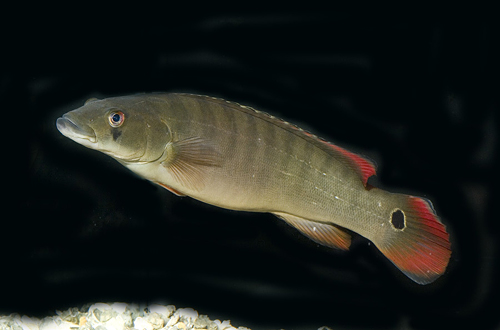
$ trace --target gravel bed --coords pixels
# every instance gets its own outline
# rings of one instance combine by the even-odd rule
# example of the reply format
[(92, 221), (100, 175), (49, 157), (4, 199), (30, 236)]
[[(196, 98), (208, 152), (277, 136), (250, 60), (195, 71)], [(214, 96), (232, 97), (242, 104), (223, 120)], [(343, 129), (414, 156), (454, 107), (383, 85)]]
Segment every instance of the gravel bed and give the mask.
[(233, 327), (229, 321), (211, 320), (205, 315), (200, 315), (192, 308), (181, 308), (177, 309), (171, 305), (166, 306), (155, 304), (144, 306), (122, 303), (96, 303), (80, 308), (71, 308), (65, 311), (56, 311), (56, 315), (41, 319), (13, 314), (6, 316), (0, 316), (0, 330), (161, 330), (250, 330), (245, 327)]

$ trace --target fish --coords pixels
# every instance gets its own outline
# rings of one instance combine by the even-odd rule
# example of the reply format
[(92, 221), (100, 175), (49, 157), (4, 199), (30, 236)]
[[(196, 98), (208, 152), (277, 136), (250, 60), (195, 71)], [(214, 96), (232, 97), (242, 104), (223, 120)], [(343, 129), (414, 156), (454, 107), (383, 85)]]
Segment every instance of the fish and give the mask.
[(56, 121), (56, 127), (63, 135), (84, 146), (109, 155), (131, 171), (179, 196), (187, 196), (218, 207), (234, 210), (272, 213), (318, 244), (341, 250), (348, 250), (354, 233), (366, 238), (403, 273), (418, 284), (429, 284), (445, 273), (451, 254), (449, 235), (429, 200), (419, 197), (385, 191), (369, 184), (368, 179), (376, 174), (375, 164), (366, 158), (325, 140), (282, 119), (240, 104), (208, 96), (178, 93), (152, 93), (87, 100), (82, 107), (66, 113)]

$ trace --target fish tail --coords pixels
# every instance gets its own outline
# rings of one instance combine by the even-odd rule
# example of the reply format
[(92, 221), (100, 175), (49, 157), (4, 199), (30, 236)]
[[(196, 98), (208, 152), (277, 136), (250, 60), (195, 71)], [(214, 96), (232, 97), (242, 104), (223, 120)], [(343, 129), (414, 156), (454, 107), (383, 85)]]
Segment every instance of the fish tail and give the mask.
[(380, 239), (373, 242), (387, 258), (406, 275), (414, 281), (420, 284), (427, 284), (432, 282), (444, 273), (451, 255), (451, 246), (448, 233), (436, 214), (430, 201), (413, 196), (401, 195), (402, 204), (400, 208), (395, 208), (390, 216), (390, 224)]

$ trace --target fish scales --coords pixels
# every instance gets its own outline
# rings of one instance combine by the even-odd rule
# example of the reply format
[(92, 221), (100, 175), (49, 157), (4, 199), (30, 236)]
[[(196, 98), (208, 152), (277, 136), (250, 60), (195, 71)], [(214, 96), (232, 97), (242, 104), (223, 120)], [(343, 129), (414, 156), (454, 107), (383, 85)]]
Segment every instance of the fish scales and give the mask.
[[(350, 202), (344, 196), (353, 194), (360, 195), (366, 191), (361, 180), (349, 180), (357, 174), (339, 162), (323, 148), (323, 144), (290, 125), (266, 114), (245, 108), (237, 104), (210, 98), (195, 96), (177, 95), (182, 106), (175, 105), (162, 109), (167, 113), (171, 113), (170, 118), (182, 117), (181, 113), (188, 117), (171, 126), (172, 131), (184, 132), (189, 136), (198, 136), (215, 142), (224, 159), (222, 166), (213, 169), (203, 191), (190, 192), (189, 195), (208, 203), (226, 208), (251, 211), (290, 213), (313, 220), (331, 222), (332, 214), (341, 213), (342, 217), (335, 222), (340, 225), (369, 237), (373, 234), (373, 225), (369, 222), (359, 221), (376, 202), (366, 203), (370, 199), (356, 198)], [(264, 175), (251, 176), (254, 168), (261, 169)], [(247, 134), (252, 127), (256, 127), (256, 134)], [(182, 187), (173, 187), (182, 192)], [(226, 151), (233, 150), (233, 154)]]
[(348, 250), (350, 243), (350, 234), (347, 229), (369, 239), (405, 274), (419, 284), (431, 283), (445, 271), (451, 252), (448, 234), (428, 201), (412, 196), (390, 193), (367, 185), (367, 178), (376, 172), (370, 161), (321, 139), (287, 122), (251, 108), (216, 98), (187, 94), (146, 94), (132, 96), (87, 101), (82, 108), (70, 112), (57, 120), (57, 128), (66, 136), (83, 145), (106, 153), (134, 172), (180, 195), (186, 195), (207, 203), (229, 209), (273, 213), (316, 242), (332, 247)]

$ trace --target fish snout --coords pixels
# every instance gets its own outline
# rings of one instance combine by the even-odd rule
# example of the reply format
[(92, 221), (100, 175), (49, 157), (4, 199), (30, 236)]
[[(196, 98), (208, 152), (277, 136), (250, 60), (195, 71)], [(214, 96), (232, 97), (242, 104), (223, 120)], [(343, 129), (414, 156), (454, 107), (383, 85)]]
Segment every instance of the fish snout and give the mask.
[(65, 114), (61, 117), (57, 119), (56, 124), (58, 130), (65, 136), (81, 144), (87, 144), (92, 143), (92, 144), (97, 142), (96, 135), (93, 129), (89, 126), (85, 124), (80, 124)]

